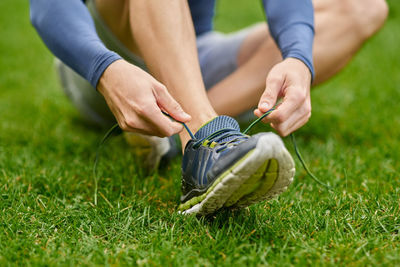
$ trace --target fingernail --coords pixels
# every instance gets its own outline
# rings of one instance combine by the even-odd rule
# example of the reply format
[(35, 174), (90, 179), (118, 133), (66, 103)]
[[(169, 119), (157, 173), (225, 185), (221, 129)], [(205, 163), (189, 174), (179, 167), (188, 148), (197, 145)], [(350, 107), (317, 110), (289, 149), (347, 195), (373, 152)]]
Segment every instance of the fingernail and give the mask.
[(191, 116), (188, 114), (183, 112), (182, 115), (185, 119), (191, 119)]
[(260, 105), (262, 109), (268, 109), (269, 108), (269, 104), (266, 102), (262, 102), (264, 103), (260, 103), (262, 104)]

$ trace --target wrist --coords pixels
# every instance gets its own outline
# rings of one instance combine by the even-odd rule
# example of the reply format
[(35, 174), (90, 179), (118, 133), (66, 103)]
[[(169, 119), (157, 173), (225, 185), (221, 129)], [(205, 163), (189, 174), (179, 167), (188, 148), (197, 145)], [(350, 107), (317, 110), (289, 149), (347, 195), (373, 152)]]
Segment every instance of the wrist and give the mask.
[(96, 88), (99, 92), (103, 94), (105, 89), (108, 88), (108, 85), (112, 79), (112, 77), (114, 77), (116, 72), (117, 72), (120, 65), (124, 60), (122, 59), (120, 59), (113, 62), (109, 65), (107, 67), (101, 75)]
[(294, 56), (290, 56), (284, 59), (284, 61), (289, 60), (287, 61), (294, 62), (304, 70), (303, 73), (305, 75), (310, 76), (310, 83), (314, 78), (314, 74), (315, 76), (313, 64), (311, 63), (307, 60), (302, 57), (297, 57), (295, 54)]
[(287, 62), (290, 64), (295, 66), (296, 71), (304, 77), (311, 82), (313, 77), (313, 73), (312, 72), (308, 65), (302, 60), (294, 57), (289, 57), (283, 60)]

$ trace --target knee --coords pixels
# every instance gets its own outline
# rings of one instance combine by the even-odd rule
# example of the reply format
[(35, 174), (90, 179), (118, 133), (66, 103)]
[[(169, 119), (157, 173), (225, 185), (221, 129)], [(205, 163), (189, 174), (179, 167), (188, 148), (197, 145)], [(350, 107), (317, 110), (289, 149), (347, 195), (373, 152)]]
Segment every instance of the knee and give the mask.
[[(365, 24), (369, 26), (365, 29), (364, 35), (365, 34), (367, 38), (371, 36), (375, 33), (383, 26), (387, 18), (388, 14), (389, 11), (388, 6), (385, 0), (371, 0), (367, 1), (363, 0), (359, 0), (360, 4), (363, 3), (364, 9), (363, 11), (367, 13)], [(370, 2), (370, 3), (368, 7), (368, 2)], [(368, 12), (365, 11), (368, 10)]]
[(385, 0), (342, 0), (341, 2), (346, 12), (350, 17), (349, 22), (352, 27), (355, 27), (356, 32), (360, 35), (361, 38), (366, 39), (370, 37), (378, 31), (384, 24), (387, 18), (389, 10), (387, 4)]

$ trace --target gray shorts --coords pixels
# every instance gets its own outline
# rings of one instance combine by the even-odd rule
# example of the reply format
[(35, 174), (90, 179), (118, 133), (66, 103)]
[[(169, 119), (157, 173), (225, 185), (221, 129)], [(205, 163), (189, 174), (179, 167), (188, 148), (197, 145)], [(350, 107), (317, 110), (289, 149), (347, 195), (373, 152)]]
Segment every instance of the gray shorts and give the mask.
[[(239, 50), (244, 40), (252, 30), (252, 26), (243, 30), (234, 33), (228, 34), (213, 31), (205, 33), (197, 37), (197, 46), (200, 65), (203, 78), (206, 89), (208, 89), (229, 75), (237, 69), (237, 60)], [(84, 79), (63, 63), (57, 60), (56, 63), (56, 68), (59, 74), (63, 89), (72, 102), (80, 112), (84, 118), (93, 123), (105, 126), (115, 123), (115, 119), (109, 110), (102, 96)], [(146, 66), (143, 60), (139, 57), (131, 52), (115, 37), (102, 20), (96, 9), (93, 1), (87, 1), (89, 10), (93, 18), (99, 37), (108, 48), (118, 53), (121, 57), (133, 64), (146, 70)]]

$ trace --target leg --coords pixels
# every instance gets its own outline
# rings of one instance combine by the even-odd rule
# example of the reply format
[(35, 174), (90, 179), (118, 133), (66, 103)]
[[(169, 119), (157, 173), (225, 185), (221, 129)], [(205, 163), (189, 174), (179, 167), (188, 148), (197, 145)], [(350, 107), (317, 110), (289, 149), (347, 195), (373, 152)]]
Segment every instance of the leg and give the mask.
[[(373, 35), (383, 24), (387, 16), (388, 9), (385, 0), (342, 0), (338, 1), (332, 0), (314, 0), (316, 31), (313, 54), (316, 73), (314, 84), (318, 84), (328, 79), (344, 67), (365, 41)], [(209, 98), (217, 113), (235, 116), (254, 107), (257, 103), (264, 89), (266, 77), (271, 67), (281, 60), (280, 52), (268, 32), (265, 24), (256, 28), (243, 43), (238, 54), (238, 69), (231, 75), (214, 86), (208, 93)]]
[[(223, 207), (243, 207), (262, 200), (271, 198), (283, 192), (291, 182), (294, 174), (294, 163), (280, 138), (271, 132), (251, 138), (241, 133), (238, 123), (232, 118), (224, 116), (220, 116), (209, 122), (196, 133), (196, 137), (204, 141), (200, 146), (195, 140), (190, 140), (185, 148), (182, 162), (183, 178), (182, 183), (183, 191), (181, 211), (188, 213), (209, 214)], [(141, 1), (135, 0), (129, 2), (129, 22), (134, 43), (151, 73), (166, 85), (169, 90), (195, 120), (190, 126), (195, 130), (199, 125), (195, 123), (202, 123), (213, 117), (215, 113), (207, 97), (201, 76), (193, 29), (185, 0), (169, 1), (166, 5), (163, 0)], [(237, 53), (231, 53), (234, 59)]]
[[(144, 60), (151, 74), (166, 86), (172, 95), (193, 118), (188, 127), (195, 131), (204, 123), (216, 116), (205, 92), (198, 61), (194, 31), (187, 2), (183, 0), (171, 3), (163, 1), (138, 1), (132, 0), (115, 6), (114, 1), (102, 0), (97, 0), (98, 11), (119, 39), (132, 51), (136, 51)], [(182, 145), (190, 138), (186, 133), (181, 133)], [(116, 29), (126, 29), (120, 34)], [(126, 35), (128, 30), (129, 36), (124, 38), (120, 35)], [(111, 11), (119, 8), (119, 12)]]
[(326, 1), (315, 1), (316, 19), (316, 33), (314, 51), (316, 70), (315, 85), (328, 79), (345, 66), (352, 57), (360, 48), (362, 44), (379, 30), (383, 26), (388, 14), (388, 8), (385, 0), (358, 0), (354, 1), (346, 0), (332, 2)]

